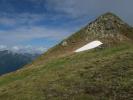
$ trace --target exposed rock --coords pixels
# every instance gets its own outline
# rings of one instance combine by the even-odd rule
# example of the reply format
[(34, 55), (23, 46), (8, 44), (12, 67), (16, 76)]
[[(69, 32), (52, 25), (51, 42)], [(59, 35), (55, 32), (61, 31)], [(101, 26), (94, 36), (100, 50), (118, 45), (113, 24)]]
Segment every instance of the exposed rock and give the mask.
[[(92, 36), (90, 36), (92, 39), (101, 38), (99, 39), (103, 38), (107, 38), (107, 37), (111, 38), (115, 38), (121, 41), (124, 39), (121, 35), (125, 33), (120, 29), (124, 29), (125, 31), (126, 27), (129, 27), (129, 25), (128, 25), (117, 16), (111, 13), (106, 13), (104, 14), (96, 19), (96, 20), (90, 23), (87, 27), (86, 35), (87, 34)], [(85, 40), (89, 40), (87, 37)]]
[(67, 41), (63, 41), (62, 44), (62, 46), (67, 46), (68, 45)]

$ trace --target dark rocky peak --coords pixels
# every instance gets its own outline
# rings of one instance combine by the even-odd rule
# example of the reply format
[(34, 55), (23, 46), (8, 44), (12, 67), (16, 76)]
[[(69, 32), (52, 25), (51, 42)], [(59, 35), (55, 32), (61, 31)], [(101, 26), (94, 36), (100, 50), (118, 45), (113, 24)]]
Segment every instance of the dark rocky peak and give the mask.
[(110, 12), (108, 12), (104, 14), (99, 17), (98, 17), (97, 21), (100, 22), (111, 22), (115, 24), (121, 24), (122, 25), (127, 24), (125, 22), (121, 20), (118, 16)]
[(126, 41), (132, 38), (133, 37), (132, 32), (133, 34), (133, 28), (127, 24), (116, 15), (112, 13), (108, 12), (100, 16), (95, 20), (88, 24), (87, 27), (86, 27), (79, 32), (80, 33), (80, 37), (84, 37), (81, 39), (83, 39), (87, 42), (89, 42), (97, 39), (102, 41), (108, 45), (110, 44), (119, 43), (121, 41)]
[(126, 25), (128, 25), (123, 21), (119, 18), (119, 17), (112, 13), (106, 13), (104, 14), (99, 17), (94, 21), (87, 26), (89, 27), (93, 27), (94, 28), (98, 27), (100, 29), (107, 30), (111, 30), (120, 28)]
[(61, 42), (61, 46), (63, 46), (65, 48), (69, 48), (71, 45), (71, 48), (75, 48), (74, 49), (87, 43), (95, 40), (99, 40), (103, 43), (109, 46), (111, 45), (118, 44), (121, 42), (130, 40), (131, 34), (133, 33), (133, 29), (127, 24), (116, 15), (110, 12), (108, 12), (100, 16), (95, 20), (90, 23), (79, 31), (75, 33), (74, 34), (63, 41)]
[(88, 32), (94, 33), (97, 34), (111, 34), (109, 33), (114, 34), (122, 33), (121, 30), (126, 28), (129, 27), (131, 27), (123, 21), (116, 15), (112, 13), (108, 12), (109, 13), (106, 13), (97, 18), (96, 20), (91, 23), (87, 26)]

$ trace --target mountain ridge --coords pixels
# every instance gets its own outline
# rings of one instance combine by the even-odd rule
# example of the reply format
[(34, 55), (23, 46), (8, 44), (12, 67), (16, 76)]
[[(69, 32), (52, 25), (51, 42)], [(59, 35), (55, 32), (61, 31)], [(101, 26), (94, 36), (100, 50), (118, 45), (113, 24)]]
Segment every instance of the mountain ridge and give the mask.
[(15, 71), (21, 68), (25, 65), (29, 63), (35, 59), (35, 58), (39, 56), (38, 54), (34, 54), (24, 53), (17, 53), (7, 50), (0, 50), (0, 75), (1, 75)]
[[(38, 59), (38, 63), (40, 59), (41, 60), (44, 60), (44, 62), (52, 58), (60, 57), (61, 56), (65, 56), (71, 54), (73, 54), (73, 50), (74, 51), (84, 45), (95, 40), (100, 40), (103, 44), (104, 47), (109, 47), (113, 46), (118, 45), (123, 42), (131, 42), (133, 41), (133, 37), (132, 32), (133, 34), (133, 28), (128, 25), (128, 24), (123, 21), (116, 15), (110, 12), (107, 12), (99, 17), (95, 20), (90, 23), (83, 28), (79, 30), (80, 31), (74, 33), (68, 37), (52, 48), (51, 48), (41, 56)], [(37, 62), (33, 62), (34, 64)], [(111, 18), (111, 22), (110, 20)]]
[[(88, 32), (88, 25), (79, 31), (64, 40), (60, 43), (54, 47), (50, 49), (40, 57), (30, 64), (21, 69), (9, 74), (0, 77), (0, 99), (3, 100), (21, 100), (19, 99), (26, 100), (131, 100), (132, 96), (133, 72), (133, 45), (132, 36), (133, 32), (131, 27), (125, 24), (119, 27), (120, 26), (111, 21), (111, 26), (113, 25), (113, 29), (110, 27), (107, 27), (107, 30), (105, 30), (108, 21), (104, 22), (100, 20), (100, 23), (94, 21), (90, 24), (93, 24)], [(74, 53), (74, 50), (95, 39), (97, 39), (104, 43), (104, 45), (102, 48), (98, 48), (78, 53)], [(93, 35), (95, 34), (104, 34), (105, 36), (99, 35)], [(116, 33), (112, 33), (112, 31), (118, 32)], [(113, 35), (105, 35), (106, 34), (114, 34)], [(116, 36), (118, 33), (120, 36)], [(118, 39), (121, 36), (122, 39)], [(99, 28), (100, 25), (100, 30)], [(93, 33), (94, 30), (94, 34)]]

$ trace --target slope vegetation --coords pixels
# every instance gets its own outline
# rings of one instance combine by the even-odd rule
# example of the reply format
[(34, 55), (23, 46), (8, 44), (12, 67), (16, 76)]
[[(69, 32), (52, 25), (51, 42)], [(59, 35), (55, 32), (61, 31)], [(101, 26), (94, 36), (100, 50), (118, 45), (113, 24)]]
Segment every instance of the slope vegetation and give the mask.
[[(126, 24), (122, 22), (119, 18), (114, 15), (110, 13), (107, 13), (98, 18), (97, 20), (90, 24), (86, 27), (63, 41), (59, 44), (49, 50), (43, 55), (32, 63), (24, 68), (15, 72), (0, 77), (0, 100), (132, 100), (133, 96), (133, 86), (132, 88), (133, 82), (133, 57), (132, 32), (132, 28)], [(88, 42), (93, 40), (98, 39), (104, 43), (104, 45), (102, 48), (98, 48), (84, 52), (76, 53), (72, 52), (77, 48), (82, 46)], [(107, 20), (103, 23), (108, 23), (111, 18), (112, 21), (112, 18), (118, 20), (114, 22), (120, 24), (108, 24), (113, 26), (113, 30), (110, 28), (104, 29), (108, 26), (103, 24), (102, 23), (105, 18)], [(94, 35), (93, 32), (94, 30), (96, 34), (102, 34), (100, 35)], [(99, 23), (101, 27), (97, 30)], [(125, 27), (129, 28), (127, 31)], [(117, 27), (121, 27), (120, 29)], [(104, 35), (107, 33), (108, 35)]]
[(77, 49), (85, 45), (90, 42), (94, 41), (95, 40), (99, 40), (104, 44), (103, 47), (106, 47), (119, 46), (120, 43), (127, 42), (133, 42), (133, 28), (123, 21), (117, 16), (116, 15), (109, 12), (102, 15), (95, 20), (90, 23), (83, 28), (81, 29), (77, 32), (73, 34), (69, 37), (64, 40), (60, 43), (52, 48), (51, 48), (44, 54), (40, 57), (34, 62), (33, 62), (31, 66), (41, 65), (43, 60), (43, 63), (54, 58), (65, 56), (71, 54)]
[(38, 68), (30, 68), (24, 69), (14, 73), (7, 75), (4, 76), (0, 78), (0, 96), (1, 100), (38, 100), (74, 100), (127, 100), (131, 100), (132, 96), (132, 92), (133, 88), (132, 89), (133, 82), (132, 77), (133, 79), (133, 46), (125, 44), (125, 45), (122, 44), (121, 46), (112, 48), (104, 49), (97, 49), (90, 51), (85, 52), (76, 54), (74, 54), (64, 57), (52, 60), (43, 65), (39, 66), (36, 67)]

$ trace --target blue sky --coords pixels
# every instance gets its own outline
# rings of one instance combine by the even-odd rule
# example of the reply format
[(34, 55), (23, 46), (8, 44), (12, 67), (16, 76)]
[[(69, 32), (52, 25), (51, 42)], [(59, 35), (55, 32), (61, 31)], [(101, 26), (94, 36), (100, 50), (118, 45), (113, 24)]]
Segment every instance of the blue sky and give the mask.
[(0, 49), (9, 49), (18, 50), (18, 52), (20, 48), (29, 49), (37, 51), (41, 51), (45, 50), (54, 45), (71, 34), (90, 22), (100, 15), (106, 12), (112, 12), (118, 15), (125, 21), (131, 25), (133, 25), (133, 19), (132, 21), (133, 15), (133, 1), (131, 0), (0, 0)]

